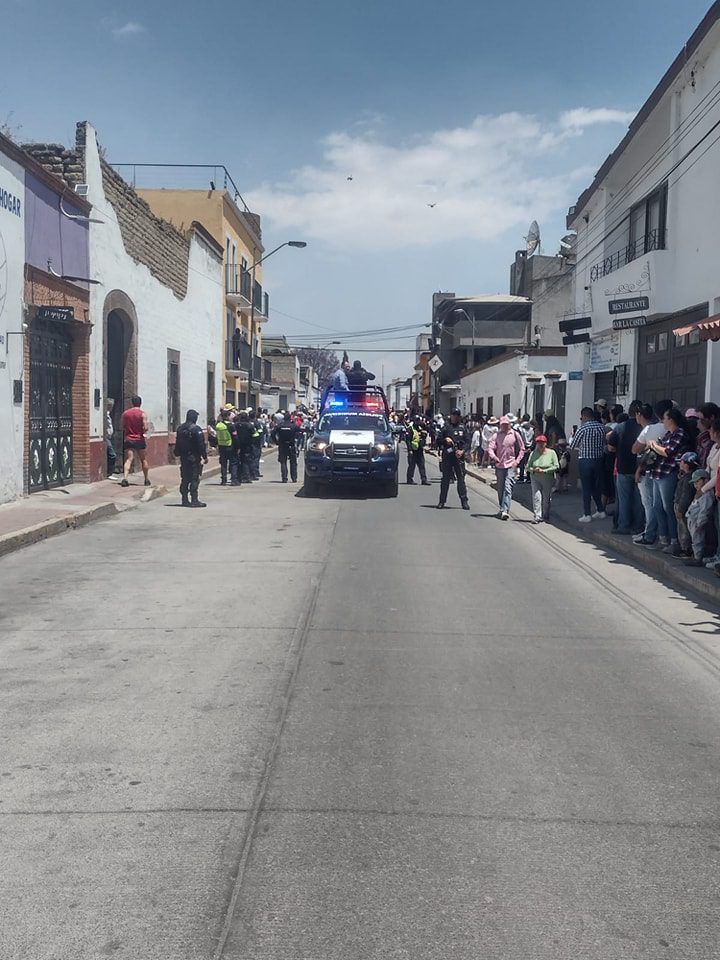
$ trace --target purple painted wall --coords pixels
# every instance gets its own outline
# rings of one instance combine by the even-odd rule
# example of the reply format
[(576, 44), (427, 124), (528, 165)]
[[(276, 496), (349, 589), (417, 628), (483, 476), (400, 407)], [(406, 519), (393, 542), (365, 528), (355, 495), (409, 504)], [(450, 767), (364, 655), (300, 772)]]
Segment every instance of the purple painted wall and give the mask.
[[(89, 277), (89, 262), (88, 225), (86, 221), (75, 221), (60, 212), (60, 196), (26, 170), (25, 181), (25, 246), (27, 263), (47, 272), (47, 258), (52, 259), (52, 270), (58, 273), (70, 276)], [(72, 198), (66, 194), (62, 200), (63, 209), (72, 214), (82, 214), (73, 204)]]

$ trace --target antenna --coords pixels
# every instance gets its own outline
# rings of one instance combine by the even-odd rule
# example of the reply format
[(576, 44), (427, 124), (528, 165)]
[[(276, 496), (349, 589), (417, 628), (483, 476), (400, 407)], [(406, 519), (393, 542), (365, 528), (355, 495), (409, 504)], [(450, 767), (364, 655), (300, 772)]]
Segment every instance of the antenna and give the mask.
[(532, 256), (540, 247), (540, 229), (537, 221), (532, 221), (529, 228), (527, 237), (525, 237), (527, 246), (526, 248), (528, 257)]

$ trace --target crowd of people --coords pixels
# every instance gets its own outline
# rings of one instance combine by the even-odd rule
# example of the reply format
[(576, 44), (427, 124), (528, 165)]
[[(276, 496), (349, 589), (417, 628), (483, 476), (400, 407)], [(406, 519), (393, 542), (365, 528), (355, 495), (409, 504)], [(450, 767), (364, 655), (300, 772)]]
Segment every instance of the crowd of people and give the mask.
[[(720, 576), (720, 407), (710, 401), (683, 412), (671, 398), (652, 405), (634, 400), (627, 409), (601, 400), (583, 409), (569, 436), (551, 409), (540, 416), (462, 417), (459, 410), (453, 411), (447, 424), (442, 414), (432, 418), (399, 414), (394, 418), (404, 426), (408, 448), (408, 483), (412, 483), (415, 467), (421, 465), (421, 478), (426, 479), (417, 448), (426, 446), (438, 450), (442, 468), (447, 455), (448, 423), (456, 435), (450, 443), (455, 461), (494, 469), (500, 519), (509, 520), (515, 483), (531, 483), (534, 523), (549, 522), (553, 494), (567, 492), (572, 459), (576, 457), (583, 504), (579, 522), (584, 524), (611, 519), (613, 535), (631, 537), (637, 546), (660, 551), (693, 566), (706, 566)], [(447, 483), (459, 480), (455, 465)], [(467, 498), (463, 479), (461, 497), (464, 506)]]

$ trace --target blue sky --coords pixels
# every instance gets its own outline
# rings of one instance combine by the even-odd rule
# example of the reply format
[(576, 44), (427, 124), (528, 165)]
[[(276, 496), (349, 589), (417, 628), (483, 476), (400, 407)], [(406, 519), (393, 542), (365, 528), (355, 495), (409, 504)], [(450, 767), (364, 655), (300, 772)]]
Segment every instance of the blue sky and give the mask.
[[(77, 119), (93, 121), (110, 161), (224, 163), (262, 217), (267, 248), (292, 237), (309, 241), (305, 251), (284, 250), (267, 263), (265, 277), (274, 314), (267, 332), (343, 339), (337, 332), (428, 322), (432, 291), (443, 288), (465, 295), (507, 291), (509, 266), (533, 217), (541, 222), (544, 253), (557, 253), (564, 213), (623, 134), (629, 115), (641, 105), (709, 7), (709, 0), (606, 0), (602, 5), (551, 0), (491, 0), (369, 0), (355, 4), (339, 0), (185, 3), (78, 0), (62, 5), (46, 0), (8, 0), (16, 43), (4, 42), (0, 86), (0, 119), (20, 127), (19, 139), (72, 142)], [(411, 372), (412, 355), (392, 351), (413, 346), (408, 340), (375, 344), (387, 354), (350, 350), (386, 378)]]

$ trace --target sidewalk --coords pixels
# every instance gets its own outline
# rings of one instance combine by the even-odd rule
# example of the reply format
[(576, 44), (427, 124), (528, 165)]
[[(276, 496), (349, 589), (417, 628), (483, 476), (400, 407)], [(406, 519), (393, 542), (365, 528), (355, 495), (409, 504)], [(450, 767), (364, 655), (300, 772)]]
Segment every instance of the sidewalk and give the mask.
[[(179, 486), (179, 465), (168, 465), (150, 470), (151, 487), (144, 487), (142, 473), (130, 475), (130, 487), (120, 487), (120, 477), (91, 484), (74, 484), (38, 493), (11, 503), (0, 505), (0, 556), (68, 530), (77, 528), (124, 511), (177, 490)], [(212, 459), (202, 474), (204, 480), (220, 472), (217, 459)]]
[[(631, 536), (612, 536), (612, 517), (587, 524), (579, 524), (578, 519), (582, 512), (581, 492), (572, 490), (567, 493), (553, 496), (551, 511), (551, 524), (575, 534), (579, 539), (596, 544), (611, 554), (623, 556), (668, 584), (683, 590), (690, 590), (710, 598), (720, 605), (720, 579), (710, 570), (685, 566), (681, 560), (633, 544)], [(518, 484), (514, 488), (514, 511), (519, 506), (531, 509), (531, 484)], [(468, 475), (488, 485), (495, 482), (494, 469), (470, 466), (466, 469)]]

